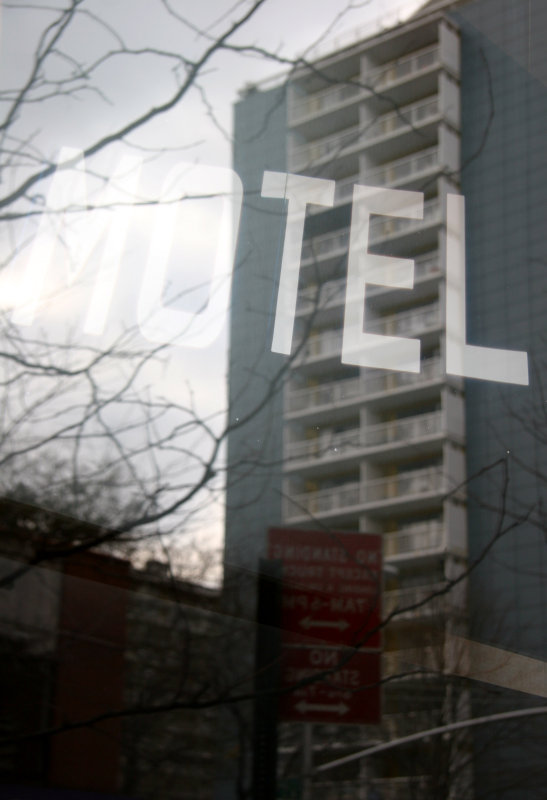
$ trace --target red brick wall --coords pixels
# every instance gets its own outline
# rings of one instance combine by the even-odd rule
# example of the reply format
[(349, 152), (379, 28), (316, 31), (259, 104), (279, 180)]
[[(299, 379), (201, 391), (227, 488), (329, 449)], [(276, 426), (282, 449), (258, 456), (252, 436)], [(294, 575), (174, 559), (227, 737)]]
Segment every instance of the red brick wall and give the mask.
[[(124, 660), (126, 637), (126, 615), (129, 584), (129, 565), (125, 562), (95, 553), (86, 553), (65, 562), (59, 624), (58, 661), (54, 683), (52, 723), (58, 725), (86, 720), (123, 708)], [(48, 782), (49, 786), (107, 792), (119, 790), (122, 720), (115, 719), (99, 722), (51, 737)]]

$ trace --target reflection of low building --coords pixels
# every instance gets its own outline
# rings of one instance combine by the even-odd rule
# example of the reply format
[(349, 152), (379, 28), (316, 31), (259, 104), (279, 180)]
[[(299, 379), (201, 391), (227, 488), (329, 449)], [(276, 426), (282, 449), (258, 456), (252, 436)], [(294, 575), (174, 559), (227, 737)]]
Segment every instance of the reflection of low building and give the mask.
[[(215, 653), (218, 643), (216, 592), (202, 587), (171, 579), (160, 564), (159, 574), (152, 571), (148, 569), (136, 574), (128, 610), (128, 627), (126, 657), (127, 671), (125, 702), (128, 706), (177, 703), (186, 699), (199, 701), (215, 684)], [(215, 744), (213, 740), (215, 708), (196, 711), (184, 710), (163, 714), (132, 717), (125, 725), (123, 746), (125, 791), (140, 798), (186, 798), (199, 800), (211, 797), (212, 760)]]
[[(4, 713), (1, 730), (0, 779), (5, 784), (27, 787), (91, 791), (138, 798), (209, 798), (214, 711), (185, 708), (211, 688), (215, 639), (217, 592), (173, 577), (166, 565), (151, 562), (142, 570), (133, 569), (127, 561), (100, 552), (86, 552), (17, 574), (25, 565), (22, 551), (31, 544), (38, 511), (12, 505), (9, 509), (10, 525), (4, 525), (5, 544), (0, 577), (14, 574), (14, 581), (0, 588), (0, 655), (3, 664), (2, 705)], [(49, 514), (49, 524), (62, 525), (67, 521)], [(68, 730), (54, 735), (38, 735), (56, 728)], [(163, 711), (148, 713), (156, 706)]]

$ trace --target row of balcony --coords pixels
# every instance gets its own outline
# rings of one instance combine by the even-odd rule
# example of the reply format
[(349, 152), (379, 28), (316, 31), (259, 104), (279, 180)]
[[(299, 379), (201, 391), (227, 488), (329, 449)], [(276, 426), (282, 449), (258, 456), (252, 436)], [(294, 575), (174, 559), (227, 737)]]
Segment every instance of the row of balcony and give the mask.
[(435, 168), (439, 165), (439, 148), (435, 146), (404, 157), (399, 159), (393, 160), (381, 166), (382, 167), (366, 173), (363, 179), (363, 183), (377, 186), (388, 187), (410, 179), (415, 178)]
[(446, 491), (445, 480), (440, 467), (428, 467), (422, 469), (406, 471), (364, 482), (349, 482), (344, 485), (297, 494), (287, 500), (284, 518), (289, 522), (302, 518), (307, 519), (308, 515), (319, 516), (351, 511), (358, 513), (382, 505), (387, 501), (391, 502), (405, 498), (427, 495), (432, 493), (441, 494)]
[(304, 242), (302, 249), (302, 263), (312, 262), (335, 255), (341, 255), (347, 252), (349, 241), (350, 228), (345, 228), (335, 232), (314, 237), (310, 240)]
[[(334, 307), (344, 304), (346, 300), (346, 277), (327, 281), (319, 288), (313, 285), (307, 287), (300, 292), (297, 313), (310, 313), (318, 309)], [(414, 278), (415, 282), (438, 275), (440, 270), (438, 254), (431, 254), (415, 259), (414, 265)], [(372, 284), (368, 289), (368, 293), (376, 291)]]
[(390, 217), (373, 220), (370, 224), (370, 243), (377, 242), (397, 236), (419, 230), (422, 228), (440, 221), (441, 204), (439, 198), (434, 198), (424, 203), (423, 212), (423, 219), (417, 220), (400, 217)]
[[(441, 206), (439, 198), (434, 198), (424, 203), (423, 219), (413, 219), (401, 217), (384, 217), (371, 220), (369, 231), (369, 243), (374, 244), (404, 234), (416, 231), (441, 221)], [(326, 258), (344, 254), (348, 249), (350, 233), (350, 229), (346, 228), (335, 232), (315, 237), (303, 243), (302, 252), (302, 265), (313, 263)]]
[[(409, 311), (372, 320), (366, 324), (367, 332), (385, 335), (393, 335), (416, 336), (437, 328), (441, 323), (441, 309), (437, 302), (427, 306), (414, 309)], [(321, 333), (311, 334), (307, 337), (305, 345), (294, 362), (294, 366), (298, 366), (304, 361), (330, 357), (341, 352), (343, 335), (341, 331), (327, 330)]]
[(367, 126), (367, 137), (373, 140), (387, 136), (405, 129), (419, 125), (438, 115), (439, 111), (439, 103), (437, 97), (432, 97), (407, 106), (402, 108), (398, 111), (394, 111), (380, 116), (371, 124)]
[(389, 560), (396, 560), (402, 557), (442, 549), (445, 539), (445, 532), (442, 523), (436, 520), (416, 523), (405, 526), (396, 531), (385, 533), (383, 537), (384, 557)]
[(415, 308), (411, 310), (392, 315), (388, 315), (370, 321), (368, 328), (371, 332), (378, 333), (385, 335), (407, 335), (427, 330), (440, 324), (441, 320), (440, 306), (437, 301), (428, 305)]
[(357, 73), (343, 84), (300, 97), (291, 103), (289, 109), (289, 124), (295, 124), (311, 116), (333, 110), (349, 101), (358, 99), (364, 95), (366, 91), (361, 76)]
[(316, 163), (325, 159), (337, 157), (347, 150), (355, 148), (362, 148), (376, 142), (427, 123), (435, 119), (439, 113), (439, 101), (436, 95), (400, 108), (399, 110), (386, 113), (367, 123), (350, 127), (341, 132), (294, 147), (291, 152), (291, 169), (296, 170), (303, 168), (310, 163)]
[(286, 445), (286, 458), (295, 460), (308, 459), (339, 459), (384, 446), (397, 443), (411, 444), (426, 437), (441, 433), (444, 429), (444, 414), (440, 411), (434, 412), (351, 429), (340, 432), (328, 430), (312, 439), (292, 441)]
[(440, 50), (438, 45), (434, 45), (404, 57), (388, 63), (373, 72), (371, 78), (371, 82), (376, 90), (384, 90), (391, 85), (418, 75), (424, 71), (440, 64)]
[[(410, 155), (387, 162), (379, 167), (367, 172), (362, 175), (358, 173), (336, 181), (336, 193), (334, 205), (338, 206), (352, 201), (354, 185), (361, 184), (385, 187), (393, 187), (414, 180), (418, 180), (439, 167), (440, 161), (439, 147), (435, 146)], [(324, 211), (323, 207), (311, 203), (308, 213), (313, 214)]]
[(355, 125), (339, 133), (333, 134), (326, 137), (296, 146), (292, 149), (290, 157), (291, 170), (296, 170), (304, 168), (310, 163), (336, 157), (348, 148), (356, 148), (360, 146), (367, 132), (367, 128), (359, 125)]
[(366, 76), (355, 75), (347, 83), (327, 89), (296, 99), (291, 105), (289, 111), (290, 124), (295, 124), (309, 117), (331, 111), (351, 101), (355, 101), (369, 95), (373, 92), (384, 91), (391, 86), (403, 80), (409, 80), (440, 64), (439, 55), (439, 47), (435, 45), (400, 59), (388, 63), (370, 73)]
[(315, 412), (322, 408), (330, 408), (353, 400), (361, 402), (372, 396), (403, 387), (416, 386), (442, 377), (443, 372), (440, 358), (436, 357), (422, 361), (420, 373), (386, 372), (366, 374), (360, 377), (349, 379), (329, 382), (310, 387), (288, 391), (286, 398), (287, 413), (308, 412)]

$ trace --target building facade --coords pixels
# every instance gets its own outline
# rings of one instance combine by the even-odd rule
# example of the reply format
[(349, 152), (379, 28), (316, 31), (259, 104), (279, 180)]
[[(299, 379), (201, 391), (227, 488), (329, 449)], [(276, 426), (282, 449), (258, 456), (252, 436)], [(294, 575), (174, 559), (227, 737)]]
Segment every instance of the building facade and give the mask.
[[(325, 59), (314, 72), (303, 70), (291, 79), (288, 98), (289, 172), (332, 178), (336, 181), (334, 210), (311, 209), (303, 246), (294, 344), (301, 347), (293, 361), (285, 389), (284, 436), (283, 522), (290, 526), (327, 525), (330, 529), (381, 533), (384, 541), (385, 584), (383, 611), (385, 617), (400, 609), (384, 630), (384, 677), (432, 669), (443, 674), (446, 636), (465, 631), (465, 597), (463, 585), (439, 598), (434, 594), (466, 567), (467, 541), (465, 514), (459, 489), (465, 481), (463, 385), (460, 379), (447, 377), (444, 370), (445, 263), (446, 193), (459, 193), (460, 133), (459, 32), (446, 18), (434, 18), (409, 24)], [(360, 301), (346, 291), (350, 223), (356, 224), (352, 202), (354, 184), (423, 192), (423, 220), (377, 216), (369, 226), (370, 251), (383, 255), (415, 259), (413, 290), (374, 285), (366, 286), (365, 329), (372, 334), (420, 339), (420, 372), (396, 372), (341, 363), (345, 306)], [(422, 725), (451, 720), (455, 710), (446, 705), (445, 684), (429, 677), (428, 682), (397, 681), (397, 687), (384, 692), (384, 730), (358, 732), (363, 744), (407, 734), (406, 713), (421, 715)], [(435, 776), (427, 754), (414, 751), (368, 764), (364, 776), (389, 796), (440, 790), (443, 783), (458, 792), (452, 764)], [(356, 789), (363, 784), (363, 774), (346, 777)], [(326, 773), (330, 791), (337, 793), (336, 781)], [(408, 691), (416, 695), (410, 709)]]
[(168, 564), (150, 560), (144, 568), (134, 568), (129, 561), (103, 552), (89, 551), (29, 568), (33, 551), (49, 532), (60, 536), (90, 534), (93, 526), (22, 504), (3, 502), (1, 528), (2, 536), (0, 606), (0, 650), (3, 666), (0, 759), (0, 796), (8, 798), (104, 797), (147, 798), (211, 798), (215, 740), (215, 708), (199, 708), (199, 700), (215, 683), (221, 626), (217, 591), (173, 577)]
[[(486, 681), (471, 685), (461, 679), (466, 637), (530, 656), (545, 659), (544, 572), (529, 573), (545, 559), (541, 520), (532, 510), (546, 493), (542, 478), (546, 458), (541, 438), (541, 325), (545, 286), (540, 209), (544, 204), (545, 60), (540, 43), (547, 19), (540, 2), (429, 2), (408, 22), (295, 70), (285, 85), (264, 91), (249, 86), (235, 109), (235, 166), (247, 191), (233, 299), (230, 382), (231, 414), (236, 415), (243, 398), (258, 405), (256, 416), (230, 441), (226, 562), (257, 570), (257, 557), (265, 555), (268, 526), (381, 533), (384, 543), (384, 665), (384, 714), (381, 728), (316, 728), (315, 764), (387, 739), (528, 702), (522, 694), (501, 693)], [(473, 741), (468, 733), (392, 751), (339, 774), (325, 771), (313, 786), (322, 798), (365, 797), (373, 787), (384, 797), (538, 797), (540, 767), (528, 742), (542, 735), (529, 725), (509, 741), (486, 728)], [(380, 215), (370, 218), (369, 253), (415, 261), (411, 289), (370, 283), (365, 292), (365, 332), (420, 340), (419, 372), (371, 368), (342, 358), (344, 321), (351, 303), (364, 303), (348, 291), (348, 253), (359, 219), (355, 209), (355, 184), (423, 194), (422, 218)], [(528, 388), (451, 376), (446, 370), (447, 197), (459, 193), (466, 197), (468, 340), (484, 346), (527, 351), (534, 366)], [(291, 352), (283, 358), (270, 352), (283, 250), (286, 206), (261, 188), (264, 170), (335, 181), (333, 202), (306, 206)], [(299, 750), (299, 732), (287, 725), (280, 761), (289, 772)], [(241, 465), (254, 464), (252, 490)], [(270, 446), (260, 450), (262, 431), (268, 431)], [(532, 407), (536, 422), (522, 430)]]

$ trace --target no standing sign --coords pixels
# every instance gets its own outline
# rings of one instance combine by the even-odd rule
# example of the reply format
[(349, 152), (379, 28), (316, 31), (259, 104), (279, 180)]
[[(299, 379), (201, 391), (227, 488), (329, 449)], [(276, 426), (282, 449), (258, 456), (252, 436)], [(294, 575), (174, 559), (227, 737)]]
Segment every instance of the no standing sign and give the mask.
[[(280, 709), (283, 719), (319, 722), (340, 722), (368, 724), (380, 722), (380, 692), (379, 688), (381, 636), (377, 628), (381, 620), (382, 541), (379, 535), (274, 528), (269, 531), (269, 558), (281, 561), (283, 570), (281, 626), (282, 634), (281, 684), (284, 689), (305, 682), (293, 691), (282, 695)], [(311, 678), (322, 675), (320, 679), (306, 683)]]

